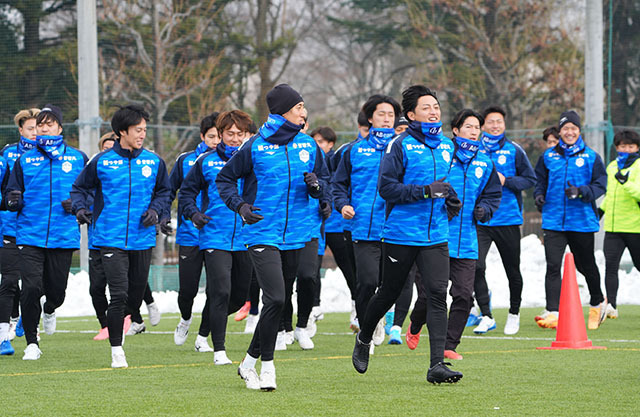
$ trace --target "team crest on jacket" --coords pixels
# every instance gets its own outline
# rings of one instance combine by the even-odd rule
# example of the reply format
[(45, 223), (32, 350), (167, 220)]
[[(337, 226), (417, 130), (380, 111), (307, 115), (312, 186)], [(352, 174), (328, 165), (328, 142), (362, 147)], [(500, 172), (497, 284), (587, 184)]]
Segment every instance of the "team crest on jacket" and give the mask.
[(498, 161), (497, 161), (500, 165), (504, 165), (506, 163), (507, 159), (505, 155), (501, 155), (498, 157)]
[(68, 173), (72, 170), (72, 165), (69, 161), (65, 161), (62, 165), (61, 167), (63, 172)]
[(446, 163), (450, 162), (450, 158), (451, 158), (450, 154), (447, 150), (443, 150), (442, 152), (442, 156)]
[(584, 165), (584, 159), (582, 158), (577, 158), (575, 162), (576, 166), (581, 167)]
[(483, 174), (483, 169), (480, 167), (476, 167), (475, 171), (475, 175), (477, 178), (481, 178)]
[(146, 178), (150, 177), (152, 173), (152, 171), (150, 167), (145, 165), (142, 169), (142, 175)]
[(299, 152), (299, 156), (300, 160), (304, 163), (306, 163), (309, 161), (310, 157), (310, 155), (308, 151), (303, 149)]

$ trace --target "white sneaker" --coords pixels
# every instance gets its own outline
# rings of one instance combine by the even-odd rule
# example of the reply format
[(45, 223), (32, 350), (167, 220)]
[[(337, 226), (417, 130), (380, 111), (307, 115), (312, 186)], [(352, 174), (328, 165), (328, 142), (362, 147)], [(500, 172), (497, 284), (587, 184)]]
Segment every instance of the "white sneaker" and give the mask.
[(504, 329), (504, 334), (507, 335), (514, 335), (518, 333), (519, 329), (520, 315), (518, 314), (513, 314), (509, 313), (507, 319)]
[(373, 344), (378, 346), (382, 344), (384, 342), (385, 336), (384, 323), (384, 319), (381, 319), (376, 326), (372, 338)]
[(612, 319), (616, 319), (619, 317), (618, 310), (611, 305), (612, 304), (608, 303), (606, 309), (606, 317)]
[(232, 361), (227, 357), (226, 352), (227, 351), (220, 351), (214, 352), (214, 365), (228, 365), (232, 364)]
[(252, 334), (254, 333), (259, 321), (259, 315), (255, 315), (249, 314), (246, 319), (246, 322), (244, 332), (246, 334)]
[[(195, 351), (198, 352), (202, 353), (213, 352), (214, 350), (210, 346), (208, 343), (207, 338), (202, 336), (198, 334), (196, 338), (195, 345)], [(174, 337), (175, 339), (175, 334)]]
[(286, 333), (285, 331), (282, 331), (278, 332), (275, 345), (275, 349), (274, 350), (278, 351), (282, 351), (287, 350), (287, 345), (285, 341)]
[(295, 342), (294, 331), (288, 331), (286, 332), (285, 333), (285, 342), (287, 345), (291, 345)]
[(41, 357), (42, 352), (37, 344), (33, 343), (30, 344), (29, 343), (24, 351), (23, 361), (24, 360), (37, 360)]
[(376, 344), (370, 343), (370, 350), (369, 354), (372, 355), (374, 355), (375, 345)]
[(483, 316), (479, 324), (473, 331), (477, 334), (484, 334), (491, 330), (494, 330), (496, 327), (496, 322), (494, 319), (487, 316)]
[(121, 353), (112, 353), (112, 360), (111, 367), (114, 368), (127, 368), (128, 364), (126, 360), (126, 357), (123, 350), (123, 352)]
[(161, 313), (156, 303), (154, 302), (147, 305), (149, 318), (149, 321), (152, 326), (156, 326), (160, 321), (161, 317)]
[(247, 389), (258, 390), (260, 389), (260, 378), (259, 378), (255, 368), (242, 368), (242, 363), (238, 369), (238, 374), (245, 382)]
[(324, 315), (322, 309), (319, 307), (321, 306), (315, 306), (312, 308), (311, 315), (312, 316), (313, 316), (315, 320), (316, 321), (320, 321), (324, 319)]
[(317, 327), (316, 320), (313, 316), (310, 316), (307, 324), (306, 331), (309, 337), (312, 338), (314, 337), (317, 331)]
[(128, 336), (130, 336), (142, 333), (146, 330), (146, 327), (144, 323), (145, 322), (141, 323), (132, 322), (130, 327), (126, 334)]
[(271, 371), (262, 371), (260, 377), (260, 389), (264, 391), (272, 391), (277, 388), (276, 381), (276, 376), (275, 369)]
[(48, 314), (43, 312), (43, 324), (44, 330), (47, 335), (52, 335), (55, 333), (56, 329), (56, 314), (54, 311), (52, 314)]
[(179, 346), (184, 344), (187, 338), (189, 329), (192, 319), (192, 318), (186, 321), (182, 318), (181, 318), (179, 323), (174, 332), (174, 343)]
[(15, 333), (18, 320), (18, 318), (10, 318), (9, 328), (8, 339), (9, 340), (11, 341), (15, 339), (16, 335), (16, 333)]
[(310, 350), (314, 348), (314, 344), (308, 334), (306, 329), (302, 328), (296, 327), (294, 334), (295, 339), (297, 340), (300, 346), (304, 350)]

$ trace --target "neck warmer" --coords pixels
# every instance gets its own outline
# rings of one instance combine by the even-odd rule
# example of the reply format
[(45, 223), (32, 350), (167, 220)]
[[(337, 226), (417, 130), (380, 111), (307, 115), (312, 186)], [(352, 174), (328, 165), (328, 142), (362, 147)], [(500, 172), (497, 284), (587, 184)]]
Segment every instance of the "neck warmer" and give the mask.
[(203, 153), (211, 149), (206, 145), (207, 144), (203, 141), (196, 147), (195, 152), (195, 154), (196, 158)]
[(495, 136), (485, 132), (482, 132), (482, 139), (481, 139), (483, 147), (490, 152), (493, 152), (499, 149), (502, 141), (505, 137), (504, 133)]
[(454, 140), (456, 147), (455, 156), (462, 164), (466, 165), (476, 154), (479, 148), (479, 142), (469, 139), (459, 137), (455, 137)]
[(259, 134), (267, 141), (274, 144), (284, 145), (291, 141), (300, 131), (303, 127), (303, 125), (296, 125), (290, 122), (280, 115), (269, 114), (268, 119), (259, 130)]
[(585, 145), (581, 135), (580, 135), (576, 142), (574, 144), (570, 145), (566, 144), (562, 138), (561, 137), (559, 141), (559, 145), (563, 150), (565, 155), (568, 156), (572, 156), (580, 152), (584, 149)]
[(356, 140), (364, 139), (364, 138), (361, 134), (359, 130), (358, 129), (358, 134)]
[(434, 150), (439, 145), (444, 137), (442, 133), (442, 122), (432, 123), (426, 123), (415, 121), (411, 121), (407, 130), (409, 134)]
[(373, 145), (376, 150), (383, 150), (395, 134), (395, 130), (392, 128), (372, 128), (369, 130), (368, 141)]
[(64, 151), (64, 145), (63, 136), (59, 135), (57, 136), (36, 136), (37, 147), (47, 154), (50, 159), (56, 159), (61, 156)]
[(26, 138), (20, 135), (20, 139), (18, 143), (18, 153), (21, 155), (28, 151), (36, 147), (37, 143), (35, 140), (31, 140)]
[(638, 152), (633, 153), (619, 152), (618, 151), (618, 156), (616, 159), (617, 165), (619, 170), (625, 168), (627, 168), (633, 164), (640, 156)]

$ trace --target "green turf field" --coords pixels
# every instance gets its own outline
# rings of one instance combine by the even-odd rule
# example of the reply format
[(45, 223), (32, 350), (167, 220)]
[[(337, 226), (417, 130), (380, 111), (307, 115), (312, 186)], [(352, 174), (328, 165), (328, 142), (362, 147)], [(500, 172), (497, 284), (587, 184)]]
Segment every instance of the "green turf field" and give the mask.
[[(640, 414), (640, 306), (619, 306), (620, 319), (606, 321), (600, 329), (587, 333), (594, 343), (609, 348), (604, 351), (538, 351), (534, 347), (550, 345), (556, 331), (539, 329), (532, 319), (539, 309), (523, 309), (521, 330), (517, 337), (505, 337), (502, 330), (507, 310), (495, 310), (499, 328), (485, 336), (475, 336), (468, 327), (458, 351), (465, 357), (453, 366), (465, 375), (458, 384), (434, 386), (426, 382), (428, 339), (424, 336), (417, 351), (410, 351), (405, 345), (395, 346), (385, 344), (377, 348), (366, 375), (357, 374), (350, 363), (354, 337), (348, 333), (348, 314), (327, 314), (319, 324), (315, 350), (302, 352), (296, 344), (284, 352), (276, 352), (277, 392), (250, 392), (236, 373), (237, 363), (243, 356), (250, 339), (249, 335), (229, 334), (226, 350), (234, 366), (213, 367), (213, 354), (195, 353), (193, 347), (199, 318), (195, 318), (187, 344), (179, 347), (174, 345), (172, 331), (178, 320), (177, 314), (164, 316), (160, 324), (148, 333), (127, 338), (125, 346), (129, 369), (110, 369), (110, 349), (107, 341), (97, 342), (91, 340), (98, 326), (94, 318), (60, 318), (56, 335), (41, 337), (42, 358), (34, 362), (21, 361), (24, 338), (15, 339), (16, 356), (0, 358), (0, 391), (3, 401), (0, 411), (1, 416), (177, 416), (181, 415), (288, 416), (324, 415), (481, 416), (631, 416)], [(230, 319), (229, 332), (240, 332), (245, 326)]]

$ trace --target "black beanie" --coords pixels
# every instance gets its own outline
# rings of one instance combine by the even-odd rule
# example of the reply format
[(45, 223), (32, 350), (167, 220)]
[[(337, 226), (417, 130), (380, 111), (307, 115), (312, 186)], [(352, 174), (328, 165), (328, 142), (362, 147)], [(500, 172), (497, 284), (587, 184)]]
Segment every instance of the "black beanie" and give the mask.
[(273, 114), (282, 115), (287, 112), (296, 105), (301, 102), (304, 102), (302, 96), (295, 90), (286, 84), (279, 84), (267, 93), (266, 98), (270, 113)]
[(580, 117), (575, 111), (571, 110), (570, 111), (566, 111), (562, 113), (560, 119), (558, 129), (560, 130), (564, 125), (568, 123), (572, 123), (578, 127), (580, 130), (581, 126), (581, 121)]
[(47, 113), (51, 114), (58, 123), (60, 125), (62, 125), (63, 117), (62, 110), (58, 107), (54, 105), (50, 104), (46, 104), (44, 108), (41, 109), (40, 114)]

